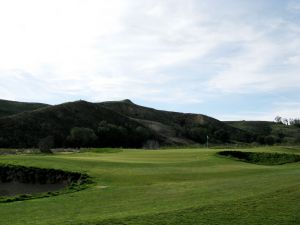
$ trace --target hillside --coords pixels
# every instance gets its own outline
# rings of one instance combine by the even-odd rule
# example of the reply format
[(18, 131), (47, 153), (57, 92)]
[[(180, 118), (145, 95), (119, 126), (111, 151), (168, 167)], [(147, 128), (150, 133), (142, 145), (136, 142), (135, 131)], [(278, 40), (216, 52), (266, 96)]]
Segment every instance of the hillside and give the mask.
[[(200, 143), (205, 143), (207, 134), (212, 142), (228, 142), (232, 141), (245, 142), (250, 142), (252, 138), (249, 132), (231, 126), (211, 117), (201, 114), (183, 113), (166, 111), (140, 106), (133, 103), (129, 100), (115, 102), (113, 101), (109, 102), (97, 103), (109, 109), (120, 113), (136, 120), (153, 130), (163, 130), (167, 127), (169, 128), (169, 132), (175, 133), (177, 138), (182, 138), (191, 140)], [(172, 138), (175, 135), (168, 135)], [(163, 133), (167, 136), (167, 131)]]
[(6, 116), (8, 116), (23, 112), (30, 111), (48, 106), (50, 105), (39, 103), (27, 103), (14, 101), (2, 100), (0, 98), (0, 118)]
[[(51, 106), (28, 112), (21, 113), (8, 117), (0, 118), (0, 147), (36, 147), (40, 139), (50, 136), (54, 137), (55, 141), (55, 146), (58, 147), (67, 146), (68, 144), (67, 138), (70, 133), (70, 130), (75, 127), (83, 127), (90, 128), (96, 131), (100, 122), (105, 121), (116, 126), (120, 126), (121, 125), (130, 130), (141, 126), (137, 122), (103, 107), (95, 104), (83, 101), (78, 101), (74, 102), (66, 103), (59, 105)], [(129, 139), (134, 147), (136, 140), (131, 140)]]
[(76, 143), (70, 141), (70, 132), (74, 127), (84, 128), (88, 128), (97, 136), (97, 140), (84, 144), (91, 146), (116, 147), (140, 147), (152, 140), (164, 145), (185, 145), (199, 143), (205, 143), (208, 134), (210, 142), (218, 143), (231, 142), (249, 142), (253, 139), (248, 132), (238, 129), (205, 115), (173, 112), (158, 110), (137, 105), (128, 100), (111, 102), (93, 103), (82, 101), (71, 102), (58, 105), (45, 107), (31, 111), (27, 111), (6, 117), (0, 118), (0, 147), (37, 147), (38, 143), (44, 138), (50, 136), (54, 139), (55, 147), (65, 147), (72, 146)]
[[(296, 126), (290, 125), (286, 125), (282, 123), (279, 123), (267, 121), (226, 121), (225, 123), (234, 127), (248, 132), (255, 136), (257, 142), (263, 142), (262, 139), (263, 137), (270, 136), (274, 138), (276, 142), (281, 143), (296, 144), (300, 143), (300, 128)], [(263, 144), (265, 143), (260, 143)]]

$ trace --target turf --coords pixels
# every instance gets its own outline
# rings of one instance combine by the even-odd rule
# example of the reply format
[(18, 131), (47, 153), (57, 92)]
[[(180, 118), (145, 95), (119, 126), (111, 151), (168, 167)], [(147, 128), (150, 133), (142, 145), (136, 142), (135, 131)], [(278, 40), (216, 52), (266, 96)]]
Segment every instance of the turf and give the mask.
[[(177, 149), (175, 150), (126, 150), (110, 151), (93, 150), (93, 152), (73, 153), (57, 153), (51, 156), (39, 155), (6, 155), (0, 157), (0, 163), (5, 163), (46, 168), (63, 169), (70, 171), (84, 172), (91, 176), (96, 183), (89, 188), (78, 192), (63, 194), (57, 196), (9, 203), (0, 203), (0, 224), (6, 225), (13, 224), (120, 224), (148, 225), (153, 224), (182, 224), (186, 225), (207, 224), (248, 224), (279, 225), (300, 224), (300, 162), (271, 166), (252, 164), (217, 156), (219, 150), (209, 149)], [(286, 148), (274, 147), (272, 148), (259, 148), (243, 149), (239, 151), (264, 152), (272, 152), (300, 154), (299, 148)]]

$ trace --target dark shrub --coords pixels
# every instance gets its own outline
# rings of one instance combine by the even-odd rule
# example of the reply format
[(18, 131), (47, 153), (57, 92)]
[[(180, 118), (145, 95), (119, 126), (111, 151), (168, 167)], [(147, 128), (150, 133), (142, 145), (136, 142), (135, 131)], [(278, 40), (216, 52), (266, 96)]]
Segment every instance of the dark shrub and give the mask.
[(199, 127), (195, 127), (190, 130), (188, 134), (191, 139), (199, 143), (205, 143), (206, 141), (206, 137), (207, 139), (208, 132), (206, 128)]
[(227, 131), (223, 129), (220, 129), (214, 132), (214, 137), (218, 140), (222, 142), (228, 142), (230, 137), (228, 132)]
[(52, 153), (51, 149), (54, 145), (54, 138), (51, 136), (49, 136), (40, 140), (38, 145), (40, 152), (50, 154), (48, 153)]
[(275, 142), (275, 138), (272, 136), (266, 136), (264, 139), (265, 144), (270, 145), (274, 145)]
[(76, 147), (80, 148), (81, 147), (91, 147), (97, 139), (97, 137), (95, 133), (92, 129), (88, 128), (76, 127), (71, 130), (70, 135), (68, 138), (71, 143)]
[(220, 155), (234, 158), (251, 163), (267, 165), (278, 165), (288, 163), (296, 162), (300, 161), (300, 155), (281, 153), (272, 153), (256, 152), (252, 152), (232, 151), (223, 151), (218, 153)]
[(146, 142), (143, 147), (145, 149), (159, 149), (160, 146), (158, 141), (154, 140), (150, 140), (146, 141)]

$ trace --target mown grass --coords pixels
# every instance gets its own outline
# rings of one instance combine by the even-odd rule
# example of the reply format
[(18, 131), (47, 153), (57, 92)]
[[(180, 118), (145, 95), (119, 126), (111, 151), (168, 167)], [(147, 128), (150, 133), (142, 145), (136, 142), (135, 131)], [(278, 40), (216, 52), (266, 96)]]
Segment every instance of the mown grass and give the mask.
[[(284, 224), (300, 224), (299, 212), (300, 208), (300, 163), (294, 163), (270, 166), (251, 164), (216, 156), (218, 150), (208, 149), (177, 149), (175, 150), (127, 150), (97, 153), (91, 152), (64, 154), (58, 153), (51, 156), (39, 155), (6, 155), (0, 157), (0, 163), (48, 168), (61, 169), (86, 173), (95, 181), (95, 185), (81, 191), (52, 197), (8, 203), (0, 203), (0, 224), (63, 224), (135, 224), (139, 225), (162, 224), (264, 224), (269, 225)], [(263, 148), (251, 149), (250, 152), (290, 152), (285, 148)], [(295, 155), (300, 153), (294, 150)], [(240, 151), (250, 151), (245, 149)]]

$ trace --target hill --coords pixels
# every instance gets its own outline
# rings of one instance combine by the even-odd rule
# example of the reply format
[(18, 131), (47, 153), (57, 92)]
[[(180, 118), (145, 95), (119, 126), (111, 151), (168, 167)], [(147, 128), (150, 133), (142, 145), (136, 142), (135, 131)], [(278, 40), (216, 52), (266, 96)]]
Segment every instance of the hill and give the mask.
[[(69, 146), (73, 144), (67, 139), (73, 127), (79, 127), (90, 128), (96, 133), (98, 132), (99, 124), (104, 121), (106, 126), (104, 128), (110, 132), (111, 136), (115, 135), (122, 136), (122, 141), (121, 138), (110, 144), (114, 145), (138, 147), (139, 142), (143, 141), (140, 133), (144, 134), (147, 138), (151, 136), (152, 133), (135, 121), (120, 114), (100, 106), (96, 104), (84, 101), (76, 101), (53, 106), (50, 106), (31, 111), (21, 113), (7, 117), (0, 118), (0, 147), (36, 147), (41, 139), (50, 136), (54, 138), (55, 145), (56, 147)], [(115, 133), (119, 131), (123, 131), (135, 135), (131, 136), (125, 134), (119, 135)], [(95, 144), (105, 144), (103, 143), (90, 143), (91, 145)], [(119, 129), (121, 127), (124, 129)]]
[[(77, 145), (85, 146), (112, 147), (130, 147), (155, 146), (159, 143), (163, 145), (188, 145), (198, 143), (205, 144), (208, 136), (211, 142), (217, 143), (234, 142), (248, 142), (252, 140), (251, 135), (247, 132), (233, 127), (215, 119), (204, 115), (163, 111), (137, 105), (128, 100), (111, 102), (93, 103), (82, 101), (71, 102), (53, 106), (49, 106), (0, 118), (0, 147), (16, 147), (20, 148), (37, 147), (41, 140), (50, 137), (54, 140), (54, 147), (81, 147)], [(78, 127), (79, 139), (83, 136), (88, 135), (92, 136), (94, 140), (75, 140), (71, 131)], [(87, 132), (90, 134), (84, 134), (79, 132)]]
[(39, 103), (28, 103), (13, 101), (4, 100), (0, 99), (0, 118), (3, 117), (12, 115), (23, 112), (30, 111), (41, 108), (49, 106), (50, 105)]
[(157, 132), (164, 136), (167, 142), (171, 144), (177, 141), (182, 144), (187, 144), (192, 142), (202, 143), (206, 143), (206, 136), (209, 136), (211, 142), (217, 143), (232, 142), (250, 142), (252, 138), (250, 133), (234, 127), (208, 116), (200, 114), (184, 113), (164, 111), (137, 105), (128, 100), (122, 101), (114, 101), (98, 103), (104, 107), (122, 114), (128, 117), (132, 118), (146, 126), (152, 130)]
[(225, 123), (236, 128), (246, 131), (250, 133), (254, 136), (255, 136), (256, 141), (262, 144), (265, 144), (263, 139), (266, 137), (273, 137), (274, 141), (278, 143), (296, 144), (300, 144), (300, 127), (292, 125), (286, 125), (282, 123), (279, 123), (267, 121), (226, 121)]

